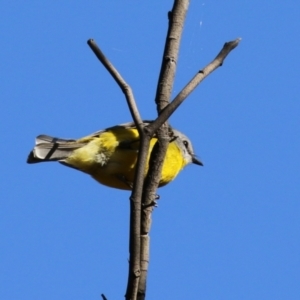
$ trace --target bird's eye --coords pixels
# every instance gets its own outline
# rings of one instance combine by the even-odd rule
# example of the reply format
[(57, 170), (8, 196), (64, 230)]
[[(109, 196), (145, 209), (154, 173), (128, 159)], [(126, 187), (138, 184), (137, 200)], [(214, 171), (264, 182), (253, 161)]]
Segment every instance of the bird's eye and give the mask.
[(184, 144), (186, 148), (188, 148), (188, 144), (189, 146), (188, 141), (184, 140), (183, 143)]

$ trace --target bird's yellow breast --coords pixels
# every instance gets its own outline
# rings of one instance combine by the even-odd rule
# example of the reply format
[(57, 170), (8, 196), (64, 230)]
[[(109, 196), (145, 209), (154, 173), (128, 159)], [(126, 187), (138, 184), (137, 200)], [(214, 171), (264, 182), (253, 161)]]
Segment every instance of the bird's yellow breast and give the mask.
[[(82, 147), (76, 150), (66, 159), (66, 163), (84, 172), (89, 174), (100, 183), (115, 188), (129, 190), (133, 182), (138, 153), (139, 143), (139, 138), (138, 131), (134, 128), (116, 127), (104, 132), (80, 139), (76, 142), (85, 144)], [(163, 167), (159, 186), (163, 186), (174, 179), (186, 163), (183, 158), (182, 154), (175, 141), (169, 144)], [(157, 140), (156, 138), (152, 138), (148, 155), (148, 160), (145, 172), (146, 176), (148, 169), (148, 165), (150, 154)]]

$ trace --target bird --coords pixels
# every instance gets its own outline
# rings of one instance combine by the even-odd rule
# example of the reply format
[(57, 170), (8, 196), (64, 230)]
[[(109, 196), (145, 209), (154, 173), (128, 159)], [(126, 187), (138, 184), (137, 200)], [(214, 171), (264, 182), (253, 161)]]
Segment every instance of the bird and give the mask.
[[(138, 130), (133, 122), (129, 122), (104, 129), (79, 139), (65, 139), (57, 138), (46, 135), (40, 135), (36, 137), (35, 146), (29, 154), (27, 159), (27, 163), (31, 164), (43, 162), (57, 161), (66, 166), (79, 170), (92, 176), (95, 180), (104, 185), (110, 187), (123, 190), (132, 190), (138, 154), (140, 140)], [(181, 170), (187, 165), (192, 163), (203, 167), (203, 163), (195, 156), (192, 144), (189, 138), (179, 131), (169, 126), (169, 131), (170, 141), (163, 164), (159, 186), (160, 187), (164, 186), (174, 180)], [(157, 139), (156, 134), (151, 138), (146, 166), (145, 177), (149, 168), (149, 158)], [(144, 121), (144, 126), (149, 125), (151, 121)]]

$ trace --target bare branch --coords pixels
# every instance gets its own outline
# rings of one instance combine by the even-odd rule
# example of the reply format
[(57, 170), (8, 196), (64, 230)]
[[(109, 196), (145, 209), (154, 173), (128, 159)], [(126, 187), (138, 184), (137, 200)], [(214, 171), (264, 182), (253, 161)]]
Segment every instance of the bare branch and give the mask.
[[(156, 132), (158, 139), (158, 141), (152, 151), (149, 164), (149, 170), (145, 182), (142, 201), (143, 207), (141, 223), (141, 232), (143, 236), (141, 238), (141, 264), (142, 268), (137, 297), (141, 300), (145, 298), (146, 290), (146, 281), (148, 269), (149, 255), (149, 238), (148, 234), (150, 230), (151, 220), (151, 214), (154, 207), (150, 205), (156, 200), (156, 192), (161, 176), (162, 167), (169, 143), (169, 127), (166, 121), (150, 133), (147, 128), (145, 128), (146, 132), (151, 136)], [(155, 100), (157, 107), (158, 115), (168, 105), (170, 100), (173, 86), (177, 63), (178, 55), (182, 32), (187, 10), (189, 5), (189, 0), (175, 0), (172, 10), (168, 15), (169, 17), (169, 26), (167, 34), (161, 69), (158, 82)]]
[(136, 299), (140, 274), (140, 237), (141, 207), (141, 203), (144, 178), (144, 173), (150, 141), (150, 136), (145, 134), (144, 133), (144, 124), (142, 121), (136, 105), (132, 91), (130, 87), (111, 63), (102, 52), (93, 39), (88, 40), (88, 44), (91, 48), (96, 56), (112, 76), (124, 93), (132, 116), (140, 136), (140, 141), (139, 152), (132, 194), (130, 198), (130, 233), (129, 250), (130, 254), (128, 282), (126, 296), (127, 299)]
[(238, 45), (241, 40), (240, 38), (236, 39), (236, 40), (225, 43), (222, 49), (219, 53), (214, 60), (196, 74), (192, 80), (183, 88), (170, 104), (165, 107), (159, 116), (156, 121), (150, 124), (147, 129), (150, 133), (156, 131), (172, 114), (189, 95), (203, 80), (215, 70), (222, 65), (224, 61), (227, 56), (234, 48), (238, 46)]
[[(139, 285), (139, 287), (146, 287), (146, 284), (147, 276), (143, 276), (143, 274), (145, 271), (147, 275), (149, 260), (150, 238), (148, 234), (144, 235), (142, 233), (141, 238), (141, 275)], [(146, 290), (145, 289), (141, 290), (139, 288), (137, 296), (137, 300), (141, 300), (145, 299), (145, 294)]]
[(165, 43), (161, 69), (157, 86), (156, 96), (155, 101), (157, 105), (157, 110), (159, 114), (165, 106), (169, 104), (173, 86), (174, 80), (178, 57), (179, 48), (186, 14), (189, 4), (189, 0), (175, 0), (173, 6), (172, 10), (168, 14), (169, 21), (169, 25)]
[(112, 64), (105, 56), (96, 43), (93, 39), (89, 39), (87, 42), (90, 47), (94, 53), (103, 65), (112, 76), (121, 89), (122, 91), (125, 95), (127, 102), (129, 108), (133, 119), (140, 133), (142, 130), (142, 125), (143, 123), (138, 110), (134, 97), (131, 87), (129, 86), (120, 74)]
[(101, 294), (101, 296), (103, 300), (107, 300), (107, 299), (104, 294)]
[[(162, 167), (169, 142), (169, 127), (166, 121), (170, 116), (186, 98), (197, 86), (204, 79), (217, 68), (222, 65), (225, 58), (238, 44), (240, 39), (225, 44), (222, 50), (213, 61), (202, 70), (200, 70), (175, 98), (173, 102), (169, 103), (173, 86), (174, 79), (181, 36), (184, 22), (189, 3), (189, 0), (174, 0), (174, 4), (171, 12), (169, 12), (169, 25), (163, 57), (161, 71), (159, 77), (155, 100), (159, 117), (152, 123), (146, 127), (141, 118), (136, 105), (132, 91), (130, 87), (107, 58), (104, 55), (96, 44), (94, 40), (90, 39), (87, 43), (101, 62), (115, 80), (124, 93), (132, 116), (140, 135), (140, 141), (139, 152), (133, 188), (130, 200), (130, 236), (129, 249), (130, 255), (128, 281), (126, 293), (126, 299), (134, 300), (137, 299), (141, 300), (145, 298), (146, 292), (146, 283), (149, 259), (149, 234), (151, 223), (151, 216), (157, 196), (156, 191), (160, 181)], [(149, 170), (144, 183), (145, 168), (148, 156), (150, 142), (155, 132), (158, 140), (154, 147), (149, 160)], [(102, 294), (103, 300), (107, 298)]]
[(150, 142), (150, 136), (144, 134), (143, 130), (140, 136), (140, 143), (139, 152), (132, 194), (130, 198), (130, 233), (129, 252), (130, 250), (129, 269), (128, 280), (126, 294), (126, 299), (135, 300), (137, 294), (140, 276), (140, 269), (141, 241), (140, 239), (141, 235), (141, 229), (140, 225), (141, 219), (142, 194), (144, 182), (144, 172), (148, 154)]

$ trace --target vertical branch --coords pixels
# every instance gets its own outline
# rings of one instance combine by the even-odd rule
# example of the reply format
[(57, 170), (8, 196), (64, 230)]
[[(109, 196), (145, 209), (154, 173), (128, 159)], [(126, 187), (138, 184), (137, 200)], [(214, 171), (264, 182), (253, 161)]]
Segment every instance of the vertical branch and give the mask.
[(139, 152), (133, 190), (130, 199), (130, 235), (129, 248), (130, 256), (128, 282), (126, 296), (127, 299), (136, 299), (140, 274), (140, 253), (141, 255), (140, 246), (140, 232), (141, 228), (140, 224), (141, 220), (141, 203), (144, 178), (144, 172), (149, 149), (150, 140), (150, 136), (144, 134), (144, 125), (140, 117), (132, 91), (130, 87), (109, 60), (104, 55), (93, 39), (88, 40), (88, 44), (91, 48), (96, 56), (112, 76), (125, 95), (129, 108), (140, 136), (140, 141)]
[[(138, 291), (138, 299), (141, 300), (145, 298), (146, 292), (146, 283), (148, 270), (149, 254), (149, 234), (151, 223), (151, 215), (156, 196), (156, 192), (161, 176), (161, 172), (165, 155), (169, 144), (169, 127), (166, 121), (156, 132), (158, 140), (152, 152), (149, 164), (149, 171), (147, 175), (143, 192), (141, 222), (141, 268), (141, 276)], [(179, 49), (185, 18), (189, 3), (189, 0), (175, 0), (172, 11), (168, 13), (169, 21), (168, 33), (167, 33), (161, 68), (157, 88), (155, 100), (157, 107), (158, 114), (169, 104), (173, 87), (177, 63)]]
[(135, 174), (134, 185), (131, 197), (130, 198), (130, 230), (129, 253), (130, 251), (129, 265), (128, 280), (126, 292), (126, 296), (125, 296), (127, 300), (135, 300), (137, 296), (140, 277), (141, 251), (141, 225), (140, 227), (141, 219), (142, 195), (144, 180), (144, 172), (149, 149), (150, 141), (150, 136), (145, 135), (142, 130), (140, 134), (140, 143), (138, 159), (137, 164), (137, 168)]
[(167, 34), (165, 44), (161, 69), (157, 86), (156, 96), (155, 101), (157, 105), (158, 115), (164, 107), (169, 104), (172, 91), (177, 63), (178, 57), (179, 48), (186, 14), (189, 4), (189, 0), (175, 0), (173, 6), (172, 10), (168, 14), (169, 21), (169, 25)]

